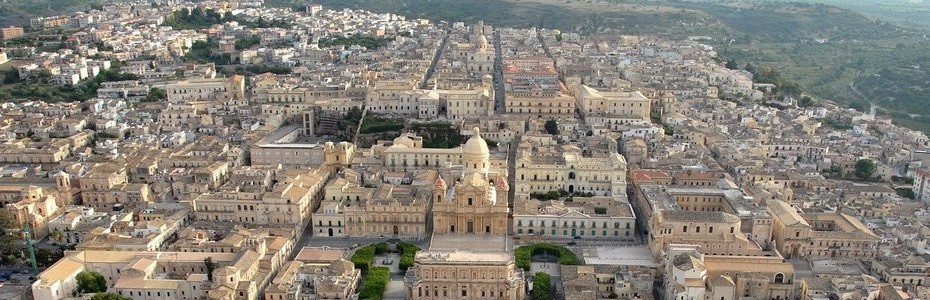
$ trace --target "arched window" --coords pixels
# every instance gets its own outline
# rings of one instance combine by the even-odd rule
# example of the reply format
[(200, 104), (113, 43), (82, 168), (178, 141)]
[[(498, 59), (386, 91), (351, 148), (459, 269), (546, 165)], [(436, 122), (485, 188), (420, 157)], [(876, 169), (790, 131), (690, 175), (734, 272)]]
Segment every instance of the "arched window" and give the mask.
[(784, 275), (781, 273), (777, 273), (774, 277), (774, 283), (780, 284), (785, 283), (784, 280)]

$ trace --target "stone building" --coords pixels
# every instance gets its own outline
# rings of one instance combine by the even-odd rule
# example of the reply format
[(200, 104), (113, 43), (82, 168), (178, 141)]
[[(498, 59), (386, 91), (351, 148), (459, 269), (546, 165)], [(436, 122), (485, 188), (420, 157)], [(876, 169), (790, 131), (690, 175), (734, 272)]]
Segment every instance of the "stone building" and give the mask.
[(508, 186), (505, 174), (491, 173), (490, 154), (486, 141), (481, 137), (479, 129), (475, 128), (472, 136), (463, 147), (464, 170), (461, 175), (455, 176), (451, 189), (442, 177), (436, 178), (433, 196), (433, 235), (429, 249), (417, 253), (414, 266), (407, 270), (405, 281), (408, 299), (448, 299), (452, 298), (509, 299), (523, 299), (525, 295), (523, 271), (515, 266), (512, 241), (508, 237)]
[(797, 296), (794, 283), (794, 267), (779, 256), (749, 257), (708, 255), (688, 246), (671, 248), (666, 263), (664, 295), (666, 300), (695, 299), (715, 299), (731, 300), (751, 298), (756, 299), (793, 299)]
[(786, 202), (778, 200), (769, 200), (767, 205), (769, 213), (774, 217), (773, 236), (775, 245), (779, 251), (787, 257), (809, 258), (814, 257), (846, 257), (868, 259), (877, 257), (881, 238), (874, 233), (854, 217), (837, 212), (815, 213), (799, 213), (797, 209)]
[[(626, 199), (626, 181), (627, 163), (624, 157), (616, 152), (596, 157), (586, 155), (582, 149), (574, 145), (557, 145), (552, 137), (541, 137), (537, 139), (525, 139), (519, 146), (519, 152), (515, 166), (515, 188), (517, 194), (546, 193), (552, 191), (565, 191), (569, 193), (589, 193), (600, 196), (612, 196)], [(616, 141), (608, 140), (612, 144), (616, 149)]]
[(533, 199), (520, 200), (515, 203), (513, 218), (513, 233), (517, 236), (537, 236), (542, 239), (560, 238), (569, 239), (577, 238), (592, 239), (633, 241), (635, 233), (635, 217), (629, 203), (616, 201), (612, 198), (602, 196), (598, 197), (573, 197), (573, 201), (541, 201)]

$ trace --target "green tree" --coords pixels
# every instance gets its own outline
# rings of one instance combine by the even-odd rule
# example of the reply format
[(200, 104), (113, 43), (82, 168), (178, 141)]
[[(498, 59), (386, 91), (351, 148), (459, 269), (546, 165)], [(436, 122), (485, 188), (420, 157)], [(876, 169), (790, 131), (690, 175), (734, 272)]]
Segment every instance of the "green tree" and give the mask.
[(149, 92), (147, 96), (141, 101), (146, 102), (155, 102), (164, 100), (168, 97), (165, 91), (161, 89), (156, 87), (152, 87)]
[(390, 270), (386, 267), (375, 267), (368, 272), (363, 283), (359, 293), (359, 299), (366, 299), (379, 300), (383, 299), (383, 295), (386, 287), (390, 279)]
[(100, 274), (94, 271), (83, 271), (76, 275), (77, 288), (77, 292), (82, 294), (87, 293), (101, 293), (106, 291), (107, 287), (106, 281), (104, 277)]
[(242, 50), (250, 48), (256, 45), (260, 44), (261, 38), (257, 35), (253, 35), (251, 36), (242, 38), (235, 41), (234, 45), (236, 50)]
[(111, 293), (98, 293), (91, 298), (91, 300), (132, 300), (131, 298), (125, 297), (117, 294)]
[(548, 134), (554, 135), (558, 135), (559, 133), (558, 124), (556, 120), (552, 119), (545, 121), (544, 128)]
[(803, 96), (798, 102), (798, 106), (801, 107), (810, 107), (815, 105), (816, 103), (813, 98), (812, 98), (808, 96)]
[(899, 196), (910, 199), (915, 199), (916, 195), (913, 189), (909, 188), (898, 188), (897, 187), (896, 192)]
[(734, 70), (738, 68), (738, 65), (736, 61), (732, 59), (731, 59), (726, 62), (725, 67), (728, 69)]
[(534, 277), (532, 295), (534, 300), (550, 300), (554, 299), (552, 291), (551, 281), (551, 277), (549, 274), (542, 272), (537, 272)]
[(58, 243), (60, 243), (62, 242), (64, 238), (64, 234), (56, 228), (55, 230), (50, 233), (49, 238)]
[(0, 264), (9, 264), (19, 260), (22, 256), (23, 243), (20, 241), (19, 236), (14, 232), (18, 232), (20, 228), (16, 223), (15, 219), (8, 209), (0, 209), (0, 256)]
[(204, 265), (206, 269), (208, 278), (208, 281), (213, 281), (213, 272), (216, 268), (216, 264), (213, 262), (212, 257), (207, 257), (204, 261)]
[(420, 251), (422, 249), (414, 245), (409, 243), (403, 242), (399, 242), (396, 244), (396, 248), (401, 251), (401, 258), (399, 263), (399, 267), (402, 271), (406, 271), (410, 267), (414, 266), (414, 260), (416, 252)]
[(41, 248), (36, 250), (35, 254), (37, 263), (41, 267), (48, 266), (59, 260), (62, 256), (61, 252), (53, 251), (45, 248)]
[(866, 158), (857, 161), (855, 165), (855, 174), (858, 178), (862, 179), (866, 179), (871, 178), (874, 172), (876, 171), (877, 165), (873, 160)]
[(9, 69), (3, 73), (3, 83), (6, 84), (13, 84), (21, 82), (21, 79), (20, 79), (18, 70), (15, 68), (11, 68)]

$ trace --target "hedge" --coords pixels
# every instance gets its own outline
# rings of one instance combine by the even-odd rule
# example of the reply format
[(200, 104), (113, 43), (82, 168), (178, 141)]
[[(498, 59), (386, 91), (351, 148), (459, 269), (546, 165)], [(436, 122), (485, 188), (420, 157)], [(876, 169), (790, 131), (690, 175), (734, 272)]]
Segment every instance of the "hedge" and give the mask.
[(530, 271), (531, 257), (534, 255), (544, 254), (546, 253), (558, 256), (560, 265), (578, 265), (580, 262), (574, 253), (565, 247), (553, 244), (545, 243), (537, 243), (521, 246), (515, 250), (515, 265), (525, 271)]
[(368, 299), (379, 300), (383, 299), (383, 295), (386, 287), (390, 279), (390, 270), (386, 267), (376, 267), (371, 269), (369, 273), (366, 276), (359, 295), (359, 299)]
[(360, 269), (362, 272), (366, 272), (370, 267), (375, 255), (377, 255), (389, 252), (390, 250), (389, 246), (383, 242), (379, 243), (365, 246), (366, 247), (359, 248), (351, 258), (351, 260), (354, 264), (356, 268)]
[(416, 252), (420, 251), (422, 249), (414, 245), (409, 243), (403, 242), (399, 242), (396, 246), (397, 249), (401, 251), (401, 256), (399, 264), (399, 268), (403, 271), (405, 271), (410, 267), (414, 266), (414, 260)]
[(379, 255), (390, 252), (390, 248), (387, 243), (383, 242), (379, 242), (379, 243), (373, 245), (375, 249), (375, 255)]
[(542, 272), (537, 272), (534, 277), (532, 294), (533, 300), (550, 300), (554, 299), (552, 291), (552, 288), (549, 274)]

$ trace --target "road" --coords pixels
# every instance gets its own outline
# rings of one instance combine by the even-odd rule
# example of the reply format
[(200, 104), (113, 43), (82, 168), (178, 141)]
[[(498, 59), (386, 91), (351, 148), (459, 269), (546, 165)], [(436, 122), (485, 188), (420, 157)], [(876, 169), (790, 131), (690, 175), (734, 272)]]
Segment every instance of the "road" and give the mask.
[[(353, 237), (349, 238), (339, 237), (309, 236), (303, 243), (299, 244), (300, 246), (313, 247), (318, 247), (325, 246), (335, 248), (351, 248), (355, 245), (364, 245), (382, 242), (386, 242), (394, 238), (387, 236), (383, 238), (373, 237)], [(417, 240), (403, 239), (399, 239), (402, 241), (414, 244), (425, 249), (424, 246), (428, 246), (428, 238), (422, 238)]]
[(429, 67), (424, 75), (423, 79), (419, 87), (421, 89), (426, 89), (429, 81), (431, 78), (435, 70), (435, 68), (447, 44), (449, 35), (451, 31), (447, 29), (438, 48), (434, 54), (433, 58)]
[(502, 70), (503, 66), (502, 57), (502, 49), (499, 29), (495, 29), (493, 37), (495, 52), (494, 69), (494, 85), (495, 107), (495, 114), (501, 114), (505, 113), (505, 96), (503, 78)]

